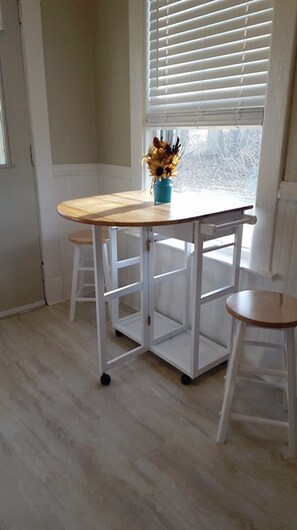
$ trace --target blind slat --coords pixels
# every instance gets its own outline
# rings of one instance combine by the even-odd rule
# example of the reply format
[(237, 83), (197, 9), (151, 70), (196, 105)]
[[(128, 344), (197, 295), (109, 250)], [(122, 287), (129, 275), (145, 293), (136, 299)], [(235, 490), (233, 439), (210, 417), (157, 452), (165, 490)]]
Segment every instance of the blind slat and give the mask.
[[(242, 66), (242, 51), (230, 54), (229, 52), (228, 56), (224, 55), (198, 59), (190, 61), (174, 64), (168, 64), (157, 68), (158, 64), (157, 61), (152, 61), (151, 79), (158, 77), (162, 79), (163, 75), (170, 77), (172, 75), (176, 75), (177, 79), (181, 75), (185, 75), (189, 72), (195, 75), (202, 75), (210, 69), (215, 69), (226, 68), (234, 66)], [(266, 61), (268, 70), (269, 48), (261, 48), (256, 50), (246, 50), (245, 55), (245, 64), (252, 63), (256, 66), (259, 61)]]
[(182, 16), (171, 18), (166, 16), (161, 18), (156, 11), (156, 16), (150, 18), (150, 30), (154, 31), (158, 30), (161, 34), (169, 30), (172, 34), (177, 33), (198, 27), (203, 27), (208, 28), (225, 23), (231, 24), (241, 20), (247, 16), (252, 20), (263, 19), (268, 21), (271, 17), (271, 12), (272, 8), (268, 6), (264, 9), (262, 5), (260, 9), (249, 9), (247, 12), (246, 3), (242, 5), (237, 5), (232, 9), (218, 11), (209, 15), (203, 13), (195, 15), (192, 11), (187, 15), (183, 12)]
[[(224, 127), (241, 126), (252, 126), (263, 123), (263, 109), (255, 107), (251, 104), (250, 108), (238, 109), (231, 113), (229, 109), (212, 110), (210, 109), (206, 112), (202, 110), (199, 112), (193, 113), (183, 109), (182, 113), (172, 113), (169, 115), (162, 115), (162, 125), (168, 128), (181, 127), (189, 127), (193, 126), (197, 127), (201, 126), (205, 127), (226, 126)], [(150, 115), (150, 120), (146, 125), (153, 128), (160, 127), (160, 113)]]
[[(233, 7), (244, 6), (246, 5), (246, 0), (217, 0), (205, 2), (205, 0), (183, 0), (183, 5), (181, 10), (180, 0), (170, 1), (170, 13), (173, 14), (187, 13), (191, 12), (193, 14), (194, 10), (205, 10), (205, 13), (215, 13), (223, 10), (232, 9)], [(158, 11), (162, 17), (162, 13), (167, 12), (168, 0), (150, 0), (150, 16), (155, 17)], [(252, 12), (256, 10), (265, 9), (271, 7), (271, 0), (251, 0), (249, 3), (249, 8)]]
[(241, 28), (233, 31), (205, 37), (201, 37), (198, 39), (189, 39), (185, 45), (185, 41), (172, 45), (170, 44), (166, 45), (162, 44), (158, 47), (158, 41), (153, 41), (151, 44), (150, 50), (153, 55), (154, 51), (160, 59), (164, 57), (169, 59), (171, 55), (175, 56), (186, 51), (190, 51), (197, 52), (214, 47), (220, 47), (239, 42), (243, 50), (244, 43), (249, 41), (253, 42), (255, 38), (270, 40), (271, 30), (271, 23), (267, 23), (264, 25), (255, 26), (248, 28)]
[[(265, 84), (255, 86), (249, 85), (242, 87), (234, 86), (236, 87), (227, 87), (203, 90), (203, 91), (196, 90), (193, 97), (195, 97), (199, 110), (199, 105), (206, 106), (208, 101), (224, 100), (239, 99), (238, 103), (240, 104), (240, 100), (251, 96), (256, 97), (265, 96)], [(154, 105), (160, 106), (166, 103), (170, 109), (170, 106), (175, 107), (177, 103), (184, 104), (182, 103), (188, 104), (188, 94), (179, 92), (179, 93), (173, 95), (169, 94), (165, 94), (154, 98)]]
[(226, 65), (226, 66), (195, 71), (191, 70), (170, 76), (171, 75), (157, 76), (157, 69), (156, 72), (156, 76), (152, 75), (150, 81), (150, 89), (159, 88), (162, 86), (168, 86), (181, 84), (186, 84), (206, 80), (218, 80), (221, 78), (227, 78), (244, 75), (245, 76), (249, 74), (263, 73), (267, 74), (268, 59), (251, 63)]
[[(188, 83), (185, 87), (182, 83), (171, 85), (163, 85), (165, 91), (166, 97), (176, 94), (186, 94), (190, 92), (202, 93), (212, 89), (215, 90), (219, 90), (223, 88), (235, 87), (237, 89), (241, 89), (246, 86), (255, 85), (266, 84), (267, 80), (267, 72), (261, 72), (257, 73), (254, 73), (241, 76), (224, 77), (207, 80), (202, 79), (201, 81)], [(151, 87), (151, 97), (158, 97), (159, 89), (156, 87)]]
[[(222, 120), (240, 122), (262, 119), (268, 74), (270, 45), (272, 28), (273, 0), (205, 0), (148, 0), (148, 66), (147, 123), (162, 126), (165, 122), (173, 124), (176, 119), (181, 126), (183, 113), (185, 118), (185, 125), (192, 121), (188, 118), (193, 113), (195, 124), (203, 117), (203, 124), (207, 122), (206, 114), (211, 113), (210, 123), (214, 123), (216, 111), (221, 126)], [(245, 106), (249, 112), (244, 112)]]

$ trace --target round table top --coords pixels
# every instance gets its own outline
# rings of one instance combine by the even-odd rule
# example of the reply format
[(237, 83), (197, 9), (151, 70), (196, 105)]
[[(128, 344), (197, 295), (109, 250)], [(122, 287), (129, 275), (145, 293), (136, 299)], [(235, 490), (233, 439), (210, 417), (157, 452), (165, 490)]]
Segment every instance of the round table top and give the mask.
[(241, 212), (254, 207), (247, 202), (240, 201), (212, 193), (205, 194), (197, 192), (173, 193), (171, 203), (155, 205), (152, 196), (149, 191), (137, 190), (82, 198), (64, 201), (58, 205), (57, 210), (60, 215), (71, 220), (86, 224), (112, 226), (132, 226), (136, 227), (143, 226), (157, 226), (174, 224), (195, 221), (207, 217), (232, 212)]
[(226, 307), (229, 313), (234, 317), (250, 325), (273, 329), (297, 327), (297, 299), (282, 293), (268, 291), (248, 290), (236, 293), (230, 296), (226, 302)]

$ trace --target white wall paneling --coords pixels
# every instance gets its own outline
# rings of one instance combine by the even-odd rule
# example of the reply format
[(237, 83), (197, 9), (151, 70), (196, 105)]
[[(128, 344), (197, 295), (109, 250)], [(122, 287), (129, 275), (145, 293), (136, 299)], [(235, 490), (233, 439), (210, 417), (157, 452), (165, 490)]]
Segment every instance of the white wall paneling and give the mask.
[(279, 193), (277, 220), (275, 235), (275, 241), (273, 257), (273, 267), (278, 273), (278, 278), (277, 282), (278, 288), (277, 289), (297, 297), (297, 206), (297, 184), (283, 181), (280, 186)]
[(69, 298), (70, 294), (72, 270), (73, 250), (73, 245), (69, 242), (68, 237), (71, 232), (82, 229), (89, 228), (89, 225), (84, 225), (66, 220), (59, 216), (56, 212), (56, 205), (63, 201), (78, 197), (99, 195), (100, 194), (117, 192), (131, 189), (131, 168), (101, 164), (67, 164), (63, 165), (54, 165), (52, 169), (55, 204), (53, 215), (58, 218), (56, 235), (59, 246), (58, 250), (61, 270), (62, 287), (60, 300)]
[(67, 164), (65, 165), (55, 165), (52, 170), (53, 174), (53, 184), (55, 200), (55, 207), (53, 213), (57, 219), (57, 231), (56, 236), (58, 243), (58, 248), (61, 271), (62, 285), (62, 289), (60, 295), (60, 301), (70, 297), (73, 257), (73, 244), (69, 242), (68, 237), (71, 232), (91, 227), (88, 225), (84, 225), (66, 220), (59, 216), (56, 211), (56, 205), (63, 201), (78, 197), (99, 195), (98, 176), (98, 169), (97, 164)]
[[(103, 194), (107, 193), (111, 193), (131, 190), (133, 186), (132, 183), (132, 169), (128, 167), (119, 166), (103, 164), (97, 164), (98, 182), (98, 193)], [(137, 186), (141, 188), (141, 185)]]

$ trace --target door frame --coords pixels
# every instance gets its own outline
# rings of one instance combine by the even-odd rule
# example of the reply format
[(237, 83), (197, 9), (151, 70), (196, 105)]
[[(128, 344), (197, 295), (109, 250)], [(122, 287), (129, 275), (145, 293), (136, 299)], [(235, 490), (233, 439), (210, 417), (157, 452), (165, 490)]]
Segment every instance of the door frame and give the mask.
[(49, 304), (56, 303), (64, 299), (60, 257), (59, 232), (59, 219), (56, 210), (56, 200), (54, 183), (48, 107), (47, 98), (45, 68), (42, 32), (41, 7), (41, 0), (17, 0), (19, 5), (23, 54), (29, 116), (34, 156), (37, 194), (40, 224), (40, 230), (41, 250), (43, 269), (45, 301)]

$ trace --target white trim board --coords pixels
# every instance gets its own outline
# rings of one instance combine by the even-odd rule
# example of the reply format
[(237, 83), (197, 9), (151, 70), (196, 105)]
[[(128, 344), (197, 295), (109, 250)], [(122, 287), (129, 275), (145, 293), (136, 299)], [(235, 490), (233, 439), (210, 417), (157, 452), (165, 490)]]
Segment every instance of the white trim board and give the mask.
[(145, 51), (144, 47), (146, 30), (145, 29), (145, 4), (144, 0), (129, 0), (129, 55), (130, 63), (129, 67), (130, 87), (130, 119), (131, 141), (131, 189), (140, 189), (144, 187), (145, 183), (145, 177), (144, 166), (140, 165), (144, 153), (144, 89), (145, 85), (144, 78)]
[(97, 163), (97, 175), (100, 177), (118, 178), (120, 179), (131, 180), (132, 176), (132, 171), (131, 167), (120, 166), (116, 165), (103, 164), (99, 163), (98, 165)]
[(86, 163), (84, 164), (57, 164), (53, 165), (53, 176), (56, 177), (81, 176), (98, 176), (98, 163)]
[(15, 308), (14, 308), (0, 312), (0, 319), (19, 314), (33, 310), (38, 308), (39, 307), (47, 305), (43, 299), (42, 301), (36, 302), (32, 304), (29, 304)]
[(269, 76), (267, 91), (263, 130), (256, 204), (256, 213), (258, 220), (254, 232), (251, 253), (251, 266), (256, 268), (270, 271), (272, 267), (275, 232), (277, 213), (277, 203), (279, 184), (283, 171), (286, 148), (286, 143), (288, 120), (290, 109), (290, 100), (293, 83), (296, 43), (296, 27), (297, 5), (296, 0), (286, 0), (285, 7), (283, 0), (276, 0), (274, 14)]
[(131, 179), (131, 167), (96, 163), (87, 163), (83, 164), (57, 164), (53, 165), (53, 177), (60, 177), (93, 176), (114, 178), (125, 179)]
[[(48, 288), (49, 284), (48, 279), (55, 275), (61, 274), (61, 268), (58, 237), (59, 229), (59, 220), (56, 211), (56, 199), (53, 178), (50, 134), (46, 87), (45, 66), (44, 62), (43, 43), (40, 0), (21, 0), (22, 16), (22, 39), (25, 74), (31, 125), (32, 141), (34, 146), (36, 179), (39, 208), (42, 259), (44, 264), (45, 290), (45, 297), (47, 302), (54, 302), (52, 294)], [(59, 301), (62, 297), (62, 290), (58, 297)]]
[(293, 201), (297, 202), (297, 182), (292, 182), (282, 181), (280, 184), (278, 194), (278, 199), (280, 200)]

